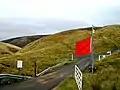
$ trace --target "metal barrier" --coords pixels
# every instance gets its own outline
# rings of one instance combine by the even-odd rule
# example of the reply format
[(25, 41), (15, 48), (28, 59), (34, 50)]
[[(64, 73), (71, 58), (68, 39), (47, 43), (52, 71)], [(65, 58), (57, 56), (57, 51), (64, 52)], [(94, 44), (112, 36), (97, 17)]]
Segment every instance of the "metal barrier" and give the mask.
[(9, 84), (16, 83), (27, 80), (31, 78), (33, 78), (28, 76), (23, 76), (10, 74), (0, 74), (0, 86), (6, 85)]

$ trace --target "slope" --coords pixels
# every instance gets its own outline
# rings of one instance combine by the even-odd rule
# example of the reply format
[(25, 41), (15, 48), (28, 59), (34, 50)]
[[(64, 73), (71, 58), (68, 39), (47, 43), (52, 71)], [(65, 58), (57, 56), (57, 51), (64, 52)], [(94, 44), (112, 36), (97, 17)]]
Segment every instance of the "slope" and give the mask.
[(20, 50), (21, 48), (14, 45), (2, 42), (0, 42), (0, 54), (12, 54)]
[(101, 52), (107, 51), (107, 50), (115, 48), (114, 49), (120, 48), (120, 42), (119, 44), (120, 40), (120, 25), (108, 25), (110, 26), (105, 26), (97, 31), (94, 36), (94, 50), (96, 53)]
[(41, 38), (45, 36), (48, 36), (46, 35), (35, 35), (31, 36), (26, 36), (13, 38), (1, 41), (7, 43), (8, 43), (21, 47), (23, 47), (29, 43)]
[(23, 60), (23, 68), (24, 68), (21, 73), (24, 75), (33, 75), (34, 66), (34, 62), (37, 61), (37, 72), (39, 72), (46, 68), (50, 66), (52, 66), (56, 64), (61, 62), (70, 60), (70, 54), (72, 54), (74, 49), (75, 49), (74, 45), (77, 40), (82, 39), (88, 36), (90, 31), (86, 30), (81, 30), (77, 29), (79, 30), (72, 30), (59, 33), (49, 36), (44, 37), (33, 42), (29, 44), (22, 49), (18, 52), (16, 54), (5, 57), (0, 58), (0, 62), (3, 62), (4, 60), (4, 63), (9, 65), (10, 66), (9, 70), (8, 68), (5, 68), (2, 70), (3, 72), (12, 73), (18, 74), (19, 72), (16, 67), (16, 62), (18, 59)]
[[(69, 61), (72, 53), (74, 53), (75, 47), (75, 42), (79, 40), (81, 40), (89, 36), (90, 36), (90, 29), (92, 28), (87, 28), (83, 29), (79, 29), (66, 31), (54, 34), (54, 35), (47, 36), (30, 43), (18, 52), (16, 54), (9, 56), (0, 58), (0, 61), (3, 61), (11, 66), (9, 70), (5, 68), (4, 67), (4, 72), (12, 73), (10, 72), (13, 71), (13, 73), (18, 73), (18, 71), (16, 68), (16, 60), (20, 59), (24, 61), (24, 69), (22, 70), (22, 74), (27, 75), (33, 75), (33, 69), (34, 71), (33, 65), (34, 67), (34, 62), (37, 61), (37, 72), (39, 72), (48, 67), (64, 61)], [(95, 53), (102, 52), (108, 50), (112, 48), (118, 48), (120, 45), (119, 41), (120, 39), (120, 26), (118, 25), (110, 25), (112, 26), (107, 26), (99, 28), (97, 28), (96, 32), (94, 35), (94, 49)]]
[(92, 74), (85, 72), (84, 77), (84, 79), (83, 84), (84, 82), (83, 89), (86, 90), (92, 90), (96, 88), (98, 90), (119, 90), (120, 88), (120, 72), (119, 67), (120, 69), (120, 52), (118, 53), (116, 53), (111, 56), (100, 61), (96, 61), (95, 64), (98, 69), (97, 70), (94, 74)]

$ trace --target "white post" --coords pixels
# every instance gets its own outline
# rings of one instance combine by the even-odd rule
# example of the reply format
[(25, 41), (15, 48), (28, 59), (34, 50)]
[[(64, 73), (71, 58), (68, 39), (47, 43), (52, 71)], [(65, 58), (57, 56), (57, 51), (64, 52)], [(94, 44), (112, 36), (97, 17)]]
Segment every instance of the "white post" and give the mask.
[(110, 55), (111, 55), (111, 51), (106, 52)]
[(73, 62), (74, 58), (74, 55), (72, 53), (72, 57), (71, 59)]
[[(94, 34), (95, 33), (95, 29), (92, 29), (92, 33)], [(94, 28), (93, 24), (92, 27), (93, 28)]]
[(107, 55), (102, 55), (103, 58), (107, 57), (105, 56)]
[(101, 55), (99, 55), (99, 62), (101, 59)]
[(110, 50), (110, 56), (112, 54)]

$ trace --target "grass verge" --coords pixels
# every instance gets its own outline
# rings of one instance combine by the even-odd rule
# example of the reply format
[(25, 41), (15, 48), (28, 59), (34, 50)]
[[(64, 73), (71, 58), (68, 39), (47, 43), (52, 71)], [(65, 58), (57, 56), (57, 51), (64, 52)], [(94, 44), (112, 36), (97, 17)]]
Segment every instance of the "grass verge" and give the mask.
[[(107, 58), (100, 61), (96, 61), (95, 64), (97, 68), (96, 72), (92, 74), (93, 73), (88, 73), (87, 71), (83, 72), (83, 90), (120, 90), (120, 68), (119, 70), (120, 66), (120, 53), (116, 53), (111, 56)], [(55, 90), (77, 90), (76, 89), (77, 86), (73, 77), (71, 77), (66, 79), (56, 87)], [(69, 88), (68, 86), (70, 86), (70, 89)]]

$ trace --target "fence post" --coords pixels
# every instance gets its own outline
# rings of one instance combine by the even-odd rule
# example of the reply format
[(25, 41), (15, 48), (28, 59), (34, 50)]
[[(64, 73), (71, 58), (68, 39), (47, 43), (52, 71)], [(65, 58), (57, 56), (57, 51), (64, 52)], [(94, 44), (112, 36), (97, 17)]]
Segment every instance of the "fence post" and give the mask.
[(37, 75), (37, 64), (35, 59), (34, 66), (34, 77), (38, 76)]
[(101, 55), (99, 55), (99, 62), (101, 59)]

